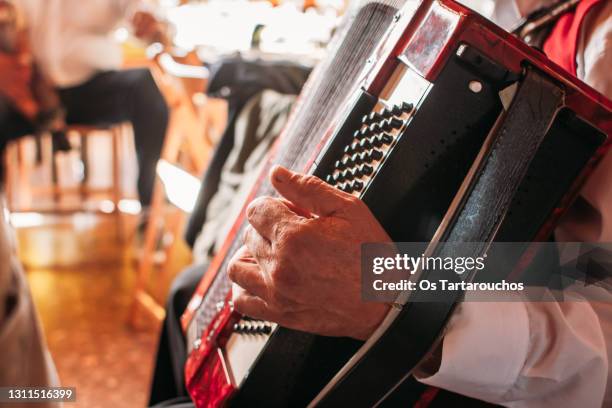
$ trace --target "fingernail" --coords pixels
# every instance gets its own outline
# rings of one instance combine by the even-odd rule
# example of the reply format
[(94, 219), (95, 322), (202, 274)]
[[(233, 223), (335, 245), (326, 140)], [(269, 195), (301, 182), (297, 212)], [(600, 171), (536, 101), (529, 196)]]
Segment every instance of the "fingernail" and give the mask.
[(282, 183), (286, 181), (287, 180), (289, 171), (285, 168), (279, 165), (275, 165), (271, 170), (271, 175), (274, 179), (277, 182)]

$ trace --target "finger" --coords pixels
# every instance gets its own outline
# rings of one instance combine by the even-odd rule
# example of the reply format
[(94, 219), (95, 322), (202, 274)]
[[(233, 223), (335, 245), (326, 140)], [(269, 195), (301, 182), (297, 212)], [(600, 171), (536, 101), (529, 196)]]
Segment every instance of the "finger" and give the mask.
[(233, 305), (235, 310), (244, 315), (257, 319), (277, 322), (279, 320), (280, 314), (276, 311), (268, 306), (268, 305), (264, 300), (245, 291), (238, 289), (237, 291), (235, 287), (232, 290)]
[(274, 187), (283, 197), (297, 206), (309, 212), (319, 216), (330, 216), (343, 209), (348, 203), (348, 199), (353, 197), (349, 194), (341, 191), (324, 182), (315, 176), (303, 175), (289, 170), (280, 166), (275, 166), (271, 171), (270, 175), (271, 181)]
[(262, 299), (247, 292), (235, 286), (232, 289), (232, 296), (234, 309), (242, 314), (254, 318), (274, 322), (285, 327), (303, 331), (315, 329), (320, 332), (324, 331), (326, 318), (317, 318), (313, 323), (313, 316), (317, 316), (312, 310), (288, 311), (281, 311), (273, 307), (267, 302)]
[(254, 258), (252, 258), (245, 247), (243, 247), (233, 256), (228, 266), (228, 270), (227, 271), (229, 279), (250, 293), (265, 299), (267, 298), (268, 288), (264, 273), (256, 262)]
[(247, 217), (250, 223), (260, 235), (270, 241), (274, 241), (277, 236), (279, 228), (291, 222), (299, 222), (299, 216), (295, 213), (279, 199), (268, 197), (260, 197), (251, 202), (247, 209)]
[(272, 249), (271, 244), (268, 240), (263, 237), (250, 225), (246, 229), (244, 235), (244, 244), (248, 250), (260, 265), (265, 266), (265, 265), (271, 257)]

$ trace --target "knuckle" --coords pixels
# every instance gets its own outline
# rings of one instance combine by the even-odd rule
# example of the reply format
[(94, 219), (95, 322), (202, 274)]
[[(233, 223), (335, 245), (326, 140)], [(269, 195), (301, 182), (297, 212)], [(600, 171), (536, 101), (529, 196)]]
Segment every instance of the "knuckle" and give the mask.
[(363, 201), (358, 197), (351, 195), (347, 198), (346, 209), (348, 209), (354, 211), (362, 212), (363, 210), (367, 209), (367, 207)]
[(251, 218), (257, 214), (260, 209), (260, 207), (262, 203), (261, 197), (259, 197), (251, 201), (246, 210), (247, 218), (251, 219)]
[(293, 172), (289, 177), (289, 181), (292, 183), (296, 183), (298, 184), (304, 182), (304, 176), (298, 173)]
[(234, 309), (240, 313), (245, 314), (249, 314), (248, 306), (248, 302), (245, 296), (243, 295), (240, 296), (233, 300), (233, 305)]
[(316, 189), (320, 187), (323, 183), (319, 178), (312, 176), (306, 176), (308, 177), (304, 177), (303, 182), (304, 187), (308, 189)]
[(227, 272), (228, 278), (232, 281), (236, 282), (238, 272), (238, 268), (235, 260), (231, 260), (227, 268)]
[(250, 236), (252, 232), (253, 227), (249, 225), (247, 225), (243, 233), (242, 242), (245, 243), (249, 242)]
[(351, 194), (350, 194), (346, 197), (347, 205), (354, 207), (360, 207), (363, 203), (363, 201), (358, 197)]

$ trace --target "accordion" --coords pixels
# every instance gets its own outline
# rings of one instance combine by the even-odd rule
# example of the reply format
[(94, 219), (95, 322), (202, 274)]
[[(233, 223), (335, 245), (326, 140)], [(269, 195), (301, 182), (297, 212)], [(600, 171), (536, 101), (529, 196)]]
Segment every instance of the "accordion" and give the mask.
[[(441, 251), (436, 242), (478, 242), (484, 245), (474, 251), (485, 251), (488, 242), (529, 242), (547, 239), (589, 173), (608, 148), (607, 137), (612, 130), (611, 102), (561, 69), (542, 54), (469, 9), (451, 0), (426, 0), (422, 2), (368, 2), (354, 9), (330, 46), (329, 55), (313, 72), (287, 125), (274, 148), (249, 198), (275, 194), (265, 176), (274, 163), (312, 174), (363, 200), (394, 241), (431, 242), (431, 249)], [(413, 302), (409, 296), (401, 297), (383, 324), (366, 343), (344, 338), (332, 338), (294, 331), (269, 322), (255, 320), (233, 312), (226, 269), (230, 258), (241, 245), (241, 232), (246, 224), (243, 211), (201, 282), (184, 315), (183, 324), (187, 334), (189, 355), (185, 370), (188, 390), (197, 407), (236, 406), (383, 406), (401, 391), (404, 406), (416, 402), (423, 390), (409, 375), (439, 338), (461, 295), (440, 294), (439, 302)]]

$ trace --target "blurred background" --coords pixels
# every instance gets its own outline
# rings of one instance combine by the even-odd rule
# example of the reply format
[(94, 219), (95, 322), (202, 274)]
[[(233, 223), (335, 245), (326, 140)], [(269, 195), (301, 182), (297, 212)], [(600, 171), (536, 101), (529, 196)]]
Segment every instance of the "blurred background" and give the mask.
[[(281, 130), (309, 74), (323, 56), (336, 27), (354, 2), (346, 0), (207, 1), (51, 0), (1, 0), (0, 5), (0, 66), (4, 78), (25, 78), (27, 91), (15, 89), (15, 79), (0, 81), (5, 214), (16, 231), (19, 257), (24, 266), (49, 347), (63, 385), (77, 387), (79, 407), (138, 407), (147, 405), (160, 332), (173, 279), (194, 269), (201, 274), (221, 243), (267, 152)], [(473, 0), (465, 3), (486, 15), (492, 12), (492, 0)]]

